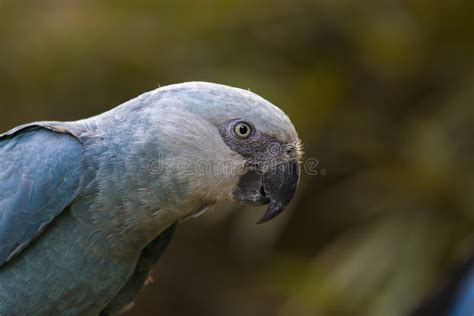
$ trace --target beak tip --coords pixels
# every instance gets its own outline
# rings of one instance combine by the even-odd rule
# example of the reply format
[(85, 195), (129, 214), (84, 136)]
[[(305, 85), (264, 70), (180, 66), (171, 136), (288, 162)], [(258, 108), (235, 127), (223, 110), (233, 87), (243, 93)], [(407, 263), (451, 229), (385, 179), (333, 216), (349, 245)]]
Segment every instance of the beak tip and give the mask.
[(268, 208), (264, 214), (257, 222), (257, 224), (262, 224), (267, 222), (271, 220), (277, 216), (284, 211), (285, 207), (285, 205), (284, 205), (273, 200), (272, 200)]
[(270, 219), (265, 218), (265, 216), (261, 218), (255, 223), (258, 225), (264, 224), (265, 223), (269, 221)]
[(266, 223), (272, 219), (273, 218), (265, 218), (265, 216), (263, 217), (256, 222), (257, 225), (260, 225)]

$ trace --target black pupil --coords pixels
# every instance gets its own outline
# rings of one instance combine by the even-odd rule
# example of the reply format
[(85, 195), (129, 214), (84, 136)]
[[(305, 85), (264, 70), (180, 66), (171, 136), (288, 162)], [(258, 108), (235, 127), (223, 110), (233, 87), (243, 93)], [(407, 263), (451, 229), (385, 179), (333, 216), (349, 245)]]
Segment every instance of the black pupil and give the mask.
[(248, 133), (248, 127), (244, 125), (241, 125), (239, 128), (239, 130), (240, 134), (245, 135)]

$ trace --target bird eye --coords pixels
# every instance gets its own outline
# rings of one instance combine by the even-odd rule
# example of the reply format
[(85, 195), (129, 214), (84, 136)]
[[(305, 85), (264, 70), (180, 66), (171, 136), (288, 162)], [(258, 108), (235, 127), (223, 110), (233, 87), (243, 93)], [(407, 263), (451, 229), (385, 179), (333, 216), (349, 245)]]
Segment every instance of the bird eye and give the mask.
[(238, 122), (234, 127), (234, 132), (237, 137), (244, 139), (248, 138), (251, 134), (252, 132), (252, 128), (249, 123), (243, 122)]

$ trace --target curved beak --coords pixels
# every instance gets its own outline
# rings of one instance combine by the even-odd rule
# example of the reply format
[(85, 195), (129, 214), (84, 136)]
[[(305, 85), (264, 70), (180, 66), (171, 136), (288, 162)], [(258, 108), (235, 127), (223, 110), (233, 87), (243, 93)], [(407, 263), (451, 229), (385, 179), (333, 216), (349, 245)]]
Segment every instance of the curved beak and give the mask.
[(261, 219), (256, 223), (260, 224), (264, 223), (274, 218), (282, 212), (283, 212), (292, 199), (296, 191), (299, 181), (300, 171), (298, 162), (294, 160), (288, 162), (282, 163), (272, 167), (263, 174), (263, 185), (265, 196), (270, 198), (269, 206)]
[(298, 160), (292, 160), (268, 167), (267, 170), (251, 169), (241, 176), (239, 183), (233, 194), (235, 200), (244, 203), (255, 206), (268, 204), (268, 207), (262, 218), (257, 223), (259, 224), (264, 223), (274, 218), (278, 215), (283, 212), (292, 199), (298, 186), (300, 173)]

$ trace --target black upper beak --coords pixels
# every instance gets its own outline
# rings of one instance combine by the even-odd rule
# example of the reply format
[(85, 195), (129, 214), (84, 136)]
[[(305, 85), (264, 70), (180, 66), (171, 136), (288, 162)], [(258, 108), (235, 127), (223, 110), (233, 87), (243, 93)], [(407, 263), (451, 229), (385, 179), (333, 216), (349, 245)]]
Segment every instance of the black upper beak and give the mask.
[(263, 185), (265, 196), (270, 199), (269, 206), (263, 216), (258, 222), (258, 224), (264, 223), (272, 219), (281, 213), (285, 209), (292, 199), (296, 191), (299, 181), (300, 170), (299, 169), (299, 165), (297, 161), (292, 160), (292, 161), (281, 163), (268, 169), (263, 175)]
[(248, 170), (240, 178), (240, 180), (233, 194), (235, 200), (247, 204), (256, 206), (268, 204), (268, 207), (262, 218), (257, 222), (260, 224), (269, 221), (281, 213), (285, 209), (292, 199), (298, 186), (300, 173), (298, 161), (292, 159), (291, 161), (283, 162), (265, 168), (265, 170), (260, 169), (258, 165), (250, 166)]

